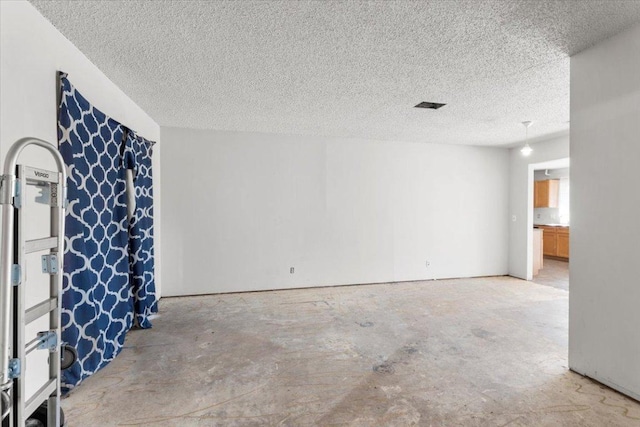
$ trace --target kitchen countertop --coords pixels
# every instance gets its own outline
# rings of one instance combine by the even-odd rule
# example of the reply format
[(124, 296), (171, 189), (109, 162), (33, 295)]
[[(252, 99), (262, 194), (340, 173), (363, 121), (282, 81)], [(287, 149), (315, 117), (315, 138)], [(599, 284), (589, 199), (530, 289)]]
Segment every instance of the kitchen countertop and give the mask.
[(571, 226), (568, 224), (557, 224), (553, 223), (555, 224), (534, 224), (534, 227), (544, 226), (551, 227), (564, 227), (566, 228)]

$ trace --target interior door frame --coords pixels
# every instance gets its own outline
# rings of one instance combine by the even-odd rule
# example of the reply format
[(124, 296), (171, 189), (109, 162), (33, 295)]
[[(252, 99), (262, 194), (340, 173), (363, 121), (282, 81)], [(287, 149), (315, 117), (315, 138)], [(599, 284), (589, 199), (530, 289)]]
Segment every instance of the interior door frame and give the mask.
[(529, 164), (528, 167), (527, 207), (527, 218), (526, 222), (527, 230), (527, 280), (530, 281), (533, 279), (533, 235), (534, 203), (533, 199), (534, 191), (534, 173), (536, 170), (557, 169), (570, 167), (570, 160), (569, 156), (564, 158), (542, 162)]

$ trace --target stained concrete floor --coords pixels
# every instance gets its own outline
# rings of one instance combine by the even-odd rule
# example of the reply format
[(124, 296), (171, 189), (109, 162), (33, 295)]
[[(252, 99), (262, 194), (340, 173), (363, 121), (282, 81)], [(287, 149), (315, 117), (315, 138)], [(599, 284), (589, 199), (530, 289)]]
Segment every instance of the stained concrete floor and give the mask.
[(219, 295), (162, 299), (160, 318), (156, 319), (152, 330), (130, 332), (123, 353), (103, 370), (86, 381), (62, 402), (71, 426), (333, 426), (640, 426), (640, 404), (567, 369), (567, 291), (507, 277), (497, 277)]

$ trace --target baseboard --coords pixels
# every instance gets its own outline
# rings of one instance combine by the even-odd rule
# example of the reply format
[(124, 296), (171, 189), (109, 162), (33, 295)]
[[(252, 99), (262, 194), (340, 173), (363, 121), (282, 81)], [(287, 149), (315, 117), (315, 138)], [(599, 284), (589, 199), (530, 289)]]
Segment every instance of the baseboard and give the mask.
[(597, 376), (593, 376), (570, 367), (569, 369), (574, 372), (580, 375), (602, 384), (625, 395), (626, 396), (631, 398), (639, 402), (640, 402), (640, 394), (633, 391), (629, 390), (624, 387), (618, 385), (609, 380), (598, 378)]
[(544, 258), (547, 259), (551, 259), (560, 261), (569, 262), (569, 258), (560, 257), (548, 255), (544, 255)]

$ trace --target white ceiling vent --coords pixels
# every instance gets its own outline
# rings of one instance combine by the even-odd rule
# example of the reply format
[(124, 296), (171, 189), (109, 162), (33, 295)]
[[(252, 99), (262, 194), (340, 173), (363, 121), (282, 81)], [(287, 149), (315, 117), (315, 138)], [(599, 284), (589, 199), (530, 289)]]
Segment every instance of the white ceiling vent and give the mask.
[(446, 105), (447, 104), (442, 103), (428, 102), (424, 101), (426, 102), (420, 102), (419, 104), (415, 105), (415, 108), (434, 109), (438, 109)]

